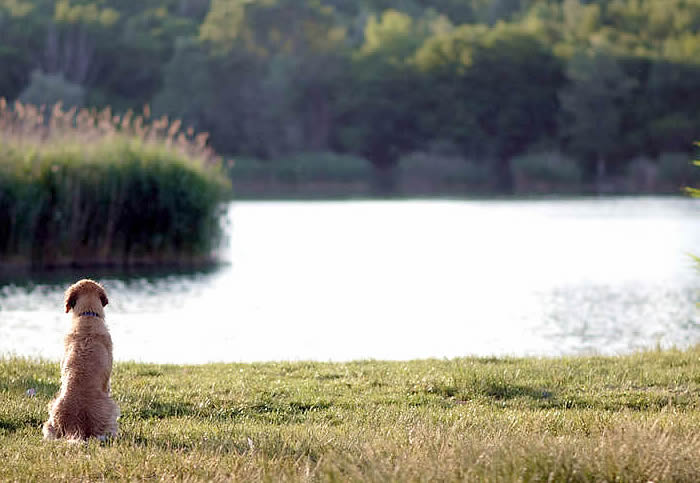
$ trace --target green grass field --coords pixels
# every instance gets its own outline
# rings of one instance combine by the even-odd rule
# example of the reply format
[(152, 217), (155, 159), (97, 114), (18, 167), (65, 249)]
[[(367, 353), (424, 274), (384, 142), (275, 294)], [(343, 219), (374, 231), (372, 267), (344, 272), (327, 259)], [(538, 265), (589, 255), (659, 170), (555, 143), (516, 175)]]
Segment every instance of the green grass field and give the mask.
[[(392, 481), (466, 480), (471, 481), (700, 481), (700, 345), (687, 350), (653, 351), (618, 357), (579, 357), (548, 359), (482, 358), (396, 362), (222, 364), (187, 366), (116, 363), (112, 382), (113, 394), (122, 409), (120, 436), (109, 443), (72, 444), (42, 441), (40, 426), (47, 416), (46, 405), (59, 386), (59, 363), (12, 359), (0, 359), (0, 480), (113, 479)], [(29, 388), (37, 390), (34, 398), (26, 394)]]

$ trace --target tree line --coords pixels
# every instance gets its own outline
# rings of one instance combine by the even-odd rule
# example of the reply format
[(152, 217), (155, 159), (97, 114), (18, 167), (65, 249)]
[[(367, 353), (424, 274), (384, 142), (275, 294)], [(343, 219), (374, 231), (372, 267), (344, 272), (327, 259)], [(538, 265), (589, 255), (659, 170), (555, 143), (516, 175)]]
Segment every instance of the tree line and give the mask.
[(327, 0), (0, 0), (0, 96), (40, 104), (63, 100), (64, 105), (112, 106), (115, 111), (138, 110), (148, 103), (155, 113), (180, 118), (186, 124), (211, 133), (211, 143), (222, 154), (271, 160), (312, 152), (332, 152), (365, 158), (380, 172), (389, 172), (416, 153), (427, 153), (428, 159), (456, 159), (480, 171), (498, 189), (510, 189), (521, 173), (554, 170), (584, 179), (599, 180), (660, 167), (673, 154), (689, 157), (700, 129), (700, 0), (359, 0), (355, 2)]

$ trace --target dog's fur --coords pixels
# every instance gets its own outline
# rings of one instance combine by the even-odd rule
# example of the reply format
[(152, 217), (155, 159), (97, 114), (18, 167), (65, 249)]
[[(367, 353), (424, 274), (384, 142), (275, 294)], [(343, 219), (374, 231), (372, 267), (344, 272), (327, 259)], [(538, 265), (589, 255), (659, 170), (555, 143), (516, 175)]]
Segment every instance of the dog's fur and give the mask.
[[(69, 287), (65, 294), (65, 303), (66, 313), (73, 311), (71, 328), (64, 340), (64, 356), (61, 363), (61, 389), (49, 406), (49, 418), (42, 428), (45, 439), (52, 439), (64, 437), (73, 440), (85, 440), (91, 437), (103, 438), (116, 436), (119, 408), (110, 396), (110, 379), (112, 368), (112, 341), (104, 320), (104, 307), (109, 302), (102, 286), (92, 280), (84, 279)], [(95, 315), (85, 315), (90, 311)]]

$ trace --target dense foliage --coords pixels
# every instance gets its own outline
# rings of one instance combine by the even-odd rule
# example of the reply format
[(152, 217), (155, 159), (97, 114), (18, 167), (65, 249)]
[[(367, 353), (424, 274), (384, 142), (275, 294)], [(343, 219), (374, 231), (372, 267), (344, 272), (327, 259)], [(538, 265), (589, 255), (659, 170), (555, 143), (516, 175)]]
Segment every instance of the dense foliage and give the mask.
[[(275, 160), (310, 152), (337, 152), (365, 158), (382, 172), (416, 153), (436, 160), (436, 171), (448, 158), (461, 167), (446, 170), (443, 177), (466, 166), (461, 176), (486, 172), (492, 185), (507, 189), (519, 175), (518, 187), (540, 180), (523, 180), (523, 173), (539, 172), (551, 163), (535, 158), (560, 152), (574, 183), (618, 179), (643, 180), (639, 185), (672, 189), (692, 183), (687, 166), (692, 143), (700, 129), (700, 0), (363, 0), (355, 2), (332, 0), (0, 0), (0, 96), (38, 103), (65, 99), (66, 104), (98, 106), (109, 104), (119, 111), (150, 103), (156, 111), (183, 119), (210, 134), (214, 147), (227, 154)], [(679, 153), (686, 157), (665, 172), (658, 158), (665, 153)], [(536, 165), (532, 170), (511, 159), (524, 156)], [(544, 180), (561, 179), (562, 170), (555, 166)]]
[(221, 173), (219, 160), (212, 157), (202, 138), (178, 132), (179, 122), (169, 123), (165, 118), (146, 124), (141, 117), (132, 118), (130, 113), (120, 119), (107, 110), (96, 112), (70, 110), (64, 113), (57, 105), (50, 114), (32, 106), (17, 103), (12, 111), (0, 101), (0, 255), (4, 265), (37, 266), (114, 264), (118, 265), (199, 263), (209, 261), (221, 235), (220, 204), (228, 188)]

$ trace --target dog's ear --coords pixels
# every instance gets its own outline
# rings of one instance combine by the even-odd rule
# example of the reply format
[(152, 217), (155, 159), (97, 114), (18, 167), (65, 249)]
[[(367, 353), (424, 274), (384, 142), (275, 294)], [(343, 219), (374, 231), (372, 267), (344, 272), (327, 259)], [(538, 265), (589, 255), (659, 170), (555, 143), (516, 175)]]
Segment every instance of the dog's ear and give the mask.
[(108, 304), (108, 299), (102, 286), (98, 283), (89, 279), (84, 279), (77, 282), (68, 288), (65, 294), (66, 314), (75, 307), (79, 295), (86, 292), (95, 293), (99, 298), (103, 307)]
[(77, 291), (75, 286), (71, 286), (65, 293), (65, 308), (67, 313), (73, 308), (74, 308), (77, 301)]
[(99, 295), (103, 307), (107, 305), (108, 303), (108, 299), (104, 290), (100, 287)]

